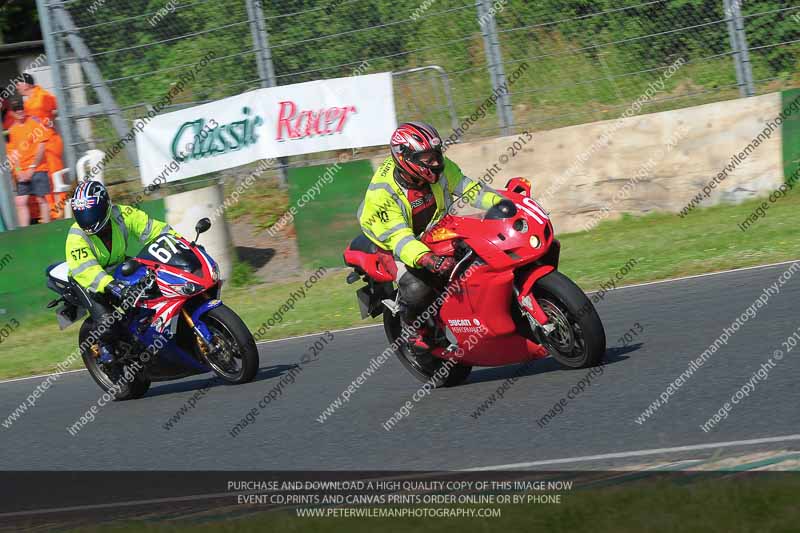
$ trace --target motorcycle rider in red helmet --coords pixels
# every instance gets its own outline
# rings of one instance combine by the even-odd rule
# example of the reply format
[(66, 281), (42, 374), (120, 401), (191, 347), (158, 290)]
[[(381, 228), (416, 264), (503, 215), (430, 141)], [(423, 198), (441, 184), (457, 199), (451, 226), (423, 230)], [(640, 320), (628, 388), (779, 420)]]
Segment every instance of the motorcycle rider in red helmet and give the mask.
[[(393, 253), (398, 265), (398, 285), (400, 293), (401, 317), (406, 326), (412, 324), (434, 300), (433, 286), (441, 286), (456, 264), (452, 257), (437, 256), (418, 238), (433, 221), (438, 221), (453, 207), (454, 197), (461, 197), (473, 206), (488, 209), (500, 201), (501, 197), (487, 186), (465, 176), (454, 162), (444, 156), (442, 139), (434, 126), (420, 122), (409, 122), (399, 125), (390, 139), (391, 155), (380, 165), (372, 179), (358, 213), (359, 223), (364, 234), (378, 246)], [(408, 344), (417, 353), (423, 353), (431, 349), (425, 338), (429, 330), (424, 326), (411, 333)]]

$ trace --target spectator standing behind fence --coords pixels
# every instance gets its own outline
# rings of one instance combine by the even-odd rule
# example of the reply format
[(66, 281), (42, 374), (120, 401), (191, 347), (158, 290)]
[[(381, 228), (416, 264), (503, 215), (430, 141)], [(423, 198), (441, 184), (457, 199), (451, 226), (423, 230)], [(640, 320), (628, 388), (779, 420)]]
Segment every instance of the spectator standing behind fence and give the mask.
[[(25, 97), (24, 104), (24, 109), (27, 116), (36, 118), (52, 130), (46, 142), (45, 158), (47, 162), (51, 192), (54, 187), (53, 175), (64, 168), (63, 157), (63, 141), (55, 129), (55, 115), (57, 111), (57, 101), (54, 95), (35, 83), (33, 76), (28, 73), (23, 73), (18, 76), (19, 81), (16, 85), (18, 93)], [(46, 196), (50, 212), (50, 219), (61, 218), (63, 214), (64, 199), (57, 196), (63, 196), (67, 193), (50, 193)]]
[(27, 116), (37, 118), (50, 128), (54, 128), (54, 122), (57, 109), (57, 101), (54, 95), (40, 86), (36, 84), (32, 75), (28, 73), (23, 73), (17, 78), (21, 80), (16, 83), (16, 87), (19, 94), (25, 97), (24, 105), (24, 109)]
[(9, 132), (8, 157), (12, 164), (17, 189), (16, 204), (20, 226), (29, 226), (31, 215), (28, 204), (31, 195), (35, 198), (39, 209), (39, 220), (44, 223), (49, 222), (49, 206), (45, 197), (51, 192), (47, 161), (45, 157), (46, 143), (53, 133), (52, 129), (44, 125), (38, 118), (27, 116), (24, 110), (24, 103), (16, 97), (11, 104), (11, 112), (15, 114), (15, 118), (18, 122), (12, 126)]

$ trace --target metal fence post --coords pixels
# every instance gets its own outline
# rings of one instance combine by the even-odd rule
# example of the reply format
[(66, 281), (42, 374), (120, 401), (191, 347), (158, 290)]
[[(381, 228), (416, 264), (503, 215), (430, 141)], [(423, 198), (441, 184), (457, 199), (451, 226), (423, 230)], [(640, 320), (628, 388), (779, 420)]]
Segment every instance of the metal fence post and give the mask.
[(490, 8), (488, 0), (476, 0), (478, 20), (482, 35), (492, 84), (493, 92), (498, 96), (497, 111), (500, 130), (503, 135), (510, 135), (513, 124), (513, 110), (508, 90), (504, 69), (501, 50), (494, 11)]
[[(245, 0), (248, 16), (250, 20), (251, 34), (253, 39), (256, 55), (256, 59), (261, 86), (265, 88), (277, 86), (277, 83), (268, 36), (267, 28), (262, 9), (261, 0)], [(282, 157), (277, 159), (280, 163), (279, 170), (279, 178), (280, 186), (285, 188), (288, 183), (288, 158)]]
[(248, 16), (251, 22), (250, 27), (256, 53), (258, 71), (262, 87), (272, 87), (277, 85), (269, 44), (267, 31), (260, 0), (245, 0)]
[(11, 184), (10, 165), (7, 158), (6, 149), (5, 136), (0, 133), (0, 151), (4, 164), (0, 166), (0, 226), (4, 221), (5, 230), (12, 230), (16, 228), (18, 223), (14, 198), (14, 192)]
[[(70, 14), (63, 4), (63, 0), (59, 0), (54, 3), (54, 19), (60, 28), (65, 34), (65, 40), (80, 61), (84, 72), (102, 107), (105, 111), (119, 139), (124, 139), (133, 129), (127, 125), (101, 70), (93, 58), (91, 51), (74, 23)], [(138, 157), (135, 142), (129, 142), (124, 145), (125, 151), (131, 163), (138, 167)], [(74, 115), (69, 117), (74, 119), (79, 118)]]
[(741, 11), (741, 4), (743, 0), (730, 0), (732, 8), (736, 35), (738, 40), (741, 60), (747, 96), (752, 96), (756, 95), (752, 70), (752, 64), (750, 60), (749, 48), (746, 36), (744, 21)]
[(741, 97), (747, 97), (755, 95), (755, 90), (752, 72), (752, 66), (749, 56), (749, 52), (744, 25), (744, 20), (741, 13), (741, 0), (723, 0), (725, 18), (726, 18), (730, 42), (733, 53), (733, 59), (736, 71), (737, 81), (740, 91)]
[(740, 96), (745, 97), (746, 93), (745, 85), (742, 70), (742, 65), (739, 60), (738, 45), (732, 14), (732, 10), (730, 4), (731, 0), (723, 0), (724, 12), (724, 16), (726, 20), (730, 45), (733, 53), (732, 57), (736, 74), (737, 83), (740, 91)]
[[(70, 102), (64, 89), (65, 85), (62, 73), (62, 64), (55, 36), (55, 28), (50, 7), (44, 0), (36, 0), (45, 50), (51, 70), (55, 94), (58, 106), (58, 113), (56, 118), (59, 126), (59, 133), (62, 138), (64, 146), (64, 157), (66, 166), (69, 170), (69, 177), (74, 180), (77, 160), (74, 143), (73, 126), (74, 120), (71, 119)], [(59, 0), (53, 0), (51, 5), (60, 4)]]

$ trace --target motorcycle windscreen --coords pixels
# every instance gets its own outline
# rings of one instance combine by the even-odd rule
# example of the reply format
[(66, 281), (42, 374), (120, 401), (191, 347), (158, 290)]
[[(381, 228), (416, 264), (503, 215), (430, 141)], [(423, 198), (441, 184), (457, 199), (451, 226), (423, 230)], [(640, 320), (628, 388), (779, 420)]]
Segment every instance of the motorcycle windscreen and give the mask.
[(143, 249), (136, 257), (157, 262), (197, 275), (202, 275), (202, 266), (200, 261), (195, 252), (182, 242), (169, 235), (163, 235), (151, 244)]

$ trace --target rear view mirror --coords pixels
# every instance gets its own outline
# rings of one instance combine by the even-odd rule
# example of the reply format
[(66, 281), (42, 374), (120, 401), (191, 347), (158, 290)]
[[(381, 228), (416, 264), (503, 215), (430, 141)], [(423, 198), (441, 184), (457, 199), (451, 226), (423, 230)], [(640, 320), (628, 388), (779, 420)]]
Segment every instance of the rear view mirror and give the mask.
[(205, 217), (197, 221), (195, 228), (197, 234), (195, 238), (190, 245), (194, 246), (199, 238), (199, 235), (207, 231), (211, 226), (211, 222), (209, 218)]
[(195, 229), (198, 235), (203, 233), (209, 230), (211, 226), (211, 222), (209, 218), (201, 218), (197, 223)]

